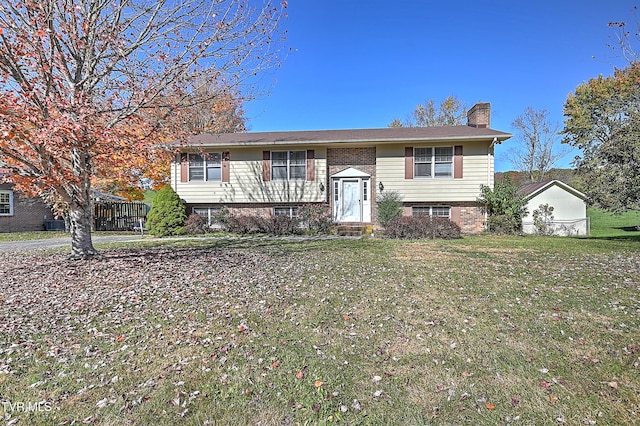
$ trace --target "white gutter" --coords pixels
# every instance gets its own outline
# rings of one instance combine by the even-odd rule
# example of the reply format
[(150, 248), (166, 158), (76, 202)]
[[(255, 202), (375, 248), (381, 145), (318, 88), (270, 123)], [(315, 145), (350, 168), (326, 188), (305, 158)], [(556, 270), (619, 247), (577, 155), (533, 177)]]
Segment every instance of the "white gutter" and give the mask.
[(494, 160), (494, 167), (492, 168), (491, 165), (492, 156), (491, 151), (495, 144), (499, 142), (497, 137), (494, 137), (493, 141), (491, 143), (488, 148), (487, 154), (488, 158), (487, 165), (487, 186), (493, 187), (491, 183), (493, 179), (492, 174), (492, 170), (493, 168), (494, 174), (495, 172), (495, 155), (493, 156)]

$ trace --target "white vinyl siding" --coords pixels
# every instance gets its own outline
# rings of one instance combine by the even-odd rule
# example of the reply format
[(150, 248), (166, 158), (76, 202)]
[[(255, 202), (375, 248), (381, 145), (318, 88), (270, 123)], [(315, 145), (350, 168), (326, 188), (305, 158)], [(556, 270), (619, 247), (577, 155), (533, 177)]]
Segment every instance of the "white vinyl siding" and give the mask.
[[(326, 161), (326, 148), (312, 147), (315, 151), (315, 180), (263, 180), (263, 148), (241, 147), (224, 148), (220, 151), (230, 151), (230, 182), (213, 181), (189, 182), (181, 182), (180, 175), (181, 167), (179, 162), (173, 161), (171, 168), (171, 183), (173, 188), (186, 203), (194, 205), (209, 205), (214, 204), (227, 205), (235, 203), (301, 203), (326, 201), (327, 190), (321, 192), (319, 182), (326, 182), (325, 178), (327, 174)], [(295, 151), (303, 151), (299, 148)]]
[(463, 178), (459, 179), (447, 178), (423, 178), (405, 179), (405, 148), (401, 145), (377, 145), (376, 150), (376, 181), (384, 185), (384, 191), (396, 191), (401, 195), (404, 202), (446, 203), (457, 202), (475, 202), (480, 194), (480, 185), (487, 185), (493, 188), (493, 149), (489, 150), (489, 142), (464, 142), (452, 141), (452, 145), (462, 145), (464, 154), (463, 160), (464, 170)]
[(554, 208), (553, 214), (556, 230), (559, 235), (563, 235), (561, 228), (562, 225), (579, 235), (587, 235), (589, 232), (589, 223), (587, 218), (586, 203), (583, 199), (572, 192), (566, 190), (559, 185), (553, 184), (533, 197), (529, 199), (527, 206), (528, 211), (527, 215), (523, 218), (523, 225), (525, 233), (535, 233), (535, 226), (533, 222), (533, 212), (542, 205), (547, 204)]

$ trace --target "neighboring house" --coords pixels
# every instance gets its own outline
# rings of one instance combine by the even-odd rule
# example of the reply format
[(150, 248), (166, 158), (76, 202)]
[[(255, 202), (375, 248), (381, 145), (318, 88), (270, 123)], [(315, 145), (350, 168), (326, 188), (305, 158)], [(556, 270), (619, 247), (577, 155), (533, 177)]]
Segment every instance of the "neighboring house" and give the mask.
[(146, 216), (149, 209), (149, 206), (143, 202), (137, 201), (127, 201), (126, 198), (92, 189), (93, 215), (93, 231), (121, 231), (142, 230), (146, 221)]
[(553, 217), (549, 224), (554, 235), (588, 235), (590, 231), (590, 223), (586, 213), (586, 196), (570, 186), (558, 180), (528, 184), (519, 188), (518, 193), (526, 196), (528, 213), (523, 219), (523, 229), (525, 233), (533, 234), (537, 232), (533, 215), (535, 210), (539, 210), (541, 205), (548, 205), (554, 209), (551, 213)]
[[(51, 230), (65, 231), (66, 227), (65, 221), (61, 219), (56, 219), (56, 216), (48, 206), (40, 197), (27, 195), (13, 189), (13, 184), (0, 184), (0, 232), (17, 232)], [(94, 230), (131, 230), (140, 225), (139, 220), (145, 218), (148, 207), (144, 203), (134, 202), (127, 202), (125, 198), (101, 192), (96, 190), (92, 190), (92, 199), (94, 203)], [(0, 173), (4, 172), (0, 168)]]
[(51, 210), (40, 197), (34, 197), (26, 195), (14, 190), (12, 184), (0, 184), (0, 232), (12, 232), (35, 231), (45, 230), (45, 224), (55, 218)]
[(224, 205), (232, 214), (275, 215), (297, 216), (301, 206), (312, 203), (329, 204), (335, 222), (346, 224), (376, 224), (377, 205), (376, 198), (381, 192), (396, 191), (402, 196), (404, 215), (430, 215), (447, 217), (461, 226), (463, 232), (476, 233), (483, 230), (485, 217), (476, 201), (482, 185), (493, 187), (494, 171), (494, 145), (510, 138), (511, 134), (490, 129), (490, 104), (478, 103), (468, 113), (468, 124), (460, 126), (245, 133), (193, 136), (180, 150), (171, 167), (171, 186), (187, 204), (189, 213), (196, 213), (209, 218)]

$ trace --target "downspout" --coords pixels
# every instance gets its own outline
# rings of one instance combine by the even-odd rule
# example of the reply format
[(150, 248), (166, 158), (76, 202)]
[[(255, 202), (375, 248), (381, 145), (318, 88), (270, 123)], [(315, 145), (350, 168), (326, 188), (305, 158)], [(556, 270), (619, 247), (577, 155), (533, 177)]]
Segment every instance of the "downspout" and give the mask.
[(180, 153), (176, 153), (174, 159), (175, 160), (172, 165), (173, 171), (173, 179), (174, 181), (172, 186), (177, 193), (178, 178), (177, 176), (180, 169), (179, 167), (181, 158), (181, 154)]
[(495, 160), (494, 163), (494, 167), (491, 167), (492, 162), (491, 161), (492, 153), (491, 155), (491, 150), (498, 141), (498, 137), (494, 137), (488, 148), (488, 152), (487, 173), (487, 186), (493, 187), (492, 186), (491, 184), (492, 180), (492, 170), (494, 173), (495, 165)]
[[(491, 150), (495, 145), (498, 141), (497, 137), (494, 137), (488, 148), (487, 157), (487, 186), (493, 189), (493, 185), (491, 185), (492, 180), (492, 170), (494, 173), (495, 165), (495, 160), (494, 163), (494, 167), (491, 167), (492, 163), (492, 157)], [(484, 218), (485, 224), (488, 224), (488, 212), (484, 212)]]

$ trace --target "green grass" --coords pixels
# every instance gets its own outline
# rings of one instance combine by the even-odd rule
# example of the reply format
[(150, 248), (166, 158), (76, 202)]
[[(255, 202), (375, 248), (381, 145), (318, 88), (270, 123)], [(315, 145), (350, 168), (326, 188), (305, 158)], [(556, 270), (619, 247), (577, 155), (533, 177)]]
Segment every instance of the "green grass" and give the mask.
[(640, 408), (640, 250), (636, 241), (542, 237), (503, 237), (479, 236), (450, 241), (331, 240), (302, 242), (270, 239), (167, 240), (132, 249), (110, 249), (101, 258), (86, 263), (66, 261), (64, 255), (24, 255), (20, 266), (4, 257), (0, 272), (8, 284), (0, 292), (0, 360), (2, 400), (51, 402), (52, 412), (7, 413), (27, 424), (93, 423), (98, 424), (417, 424), (633, 424)]
[(640, 239), (640, 212), (636, 211), (631, 211), (616, 215), (599, 209), (589, 208), (586, 214), (590, 217), (591, 223), (591, 236), (598, 238), (631, 238)]
[(20, 232), (0, 233), (0, 242), (33, 240), (55, 238), (64, 237), (68, 237), (70, 234), (62, 231), (33, 231), (29, 232)]

